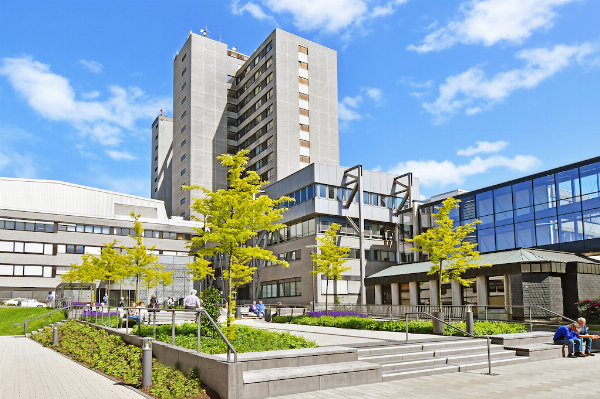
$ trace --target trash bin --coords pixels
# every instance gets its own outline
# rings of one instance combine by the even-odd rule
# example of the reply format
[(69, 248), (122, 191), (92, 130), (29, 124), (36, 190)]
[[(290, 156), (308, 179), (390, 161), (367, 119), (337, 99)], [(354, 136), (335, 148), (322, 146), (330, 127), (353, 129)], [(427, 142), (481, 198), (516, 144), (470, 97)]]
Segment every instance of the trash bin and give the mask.
[(264, 319), (266, 322), (270, 322), (271, 320), (271, 310), (270, 308), (266, 308), (264, 314)]

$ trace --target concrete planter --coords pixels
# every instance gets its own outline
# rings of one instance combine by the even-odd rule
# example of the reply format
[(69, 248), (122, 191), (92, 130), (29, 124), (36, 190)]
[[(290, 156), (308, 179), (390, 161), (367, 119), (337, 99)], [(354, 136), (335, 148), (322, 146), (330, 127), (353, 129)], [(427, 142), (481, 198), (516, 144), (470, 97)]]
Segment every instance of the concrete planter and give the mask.
[[(444, 327), (445, 327), (443, 323), (435, 319), (432, 319), (433, 325), (433, 334), (438, 335), (443, 335), (444, 331)], [(444, 318), (444, 313), (442, 312), (433, 312), (433, 316), (441, 320), (445, 319)]]

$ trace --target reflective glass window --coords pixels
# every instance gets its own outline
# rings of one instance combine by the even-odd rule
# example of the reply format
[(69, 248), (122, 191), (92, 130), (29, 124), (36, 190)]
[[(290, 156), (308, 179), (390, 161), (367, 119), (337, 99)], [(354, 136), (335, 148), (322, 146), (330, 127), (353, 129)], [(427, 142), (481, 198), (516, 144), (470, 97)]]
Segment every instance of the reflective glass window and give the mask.
[(322, 184), (319, 184), (318, 187), (319, 197), (322, 198), (326, 198), (327, 196), (327, 186)]
[(558, 225), (556, 216), (547, 218), (539, 219), (535, 221), (536, 227), (536, 240), (538, 246), (553, 244), (558, 243)]
[(300, 190), (300, 202), (305, 202), (307, 199), (307, 190), (308, 189), (304, 188)]
[(295, 200), (296, 201), (292, 204), (295, 205), (296, 205), (300, 203), (300, 191), (296, 191), (295, 193), (294, 191), (294, 196), (293, 196)]
[(94, 227), (90, 225), (85, 225), (85, 232), (88, 233), (93, 233)]
[(83, 225), (76, 225), (76, 231), (79, 232), (84, 232), (85, 230), (85, 226)]
[(527, 222), (519, 223), (515, 224), (515, 232), (516, 246), (517, 248), (524, 247), (531, 247), (535, 246), (535, 226), (533, 221), (525, 221)]
[(524, 208), (527, 207), (531, 207), (533, 204), (532, 181), (527, 181), (513, 185), (512, 189), (513, 193), (513, 199), (514, 209)]
[(548, 203), (536, 205), (534, 206), (535, 214), (535, 218), (537, 219), (546, 217), (555, 216), (557, 215), (556, 202), (550, 202)]
[(512, 249), (515, 247), (514, 232), (514, 225), (510, 224), (507, 225), (496, 227), (496, 250)]
[(514, 210), (514, 219), (515, 223), (516, 223), (533, 220), (534, 218), (534, 211), (532, 206), (528, 207), (517, 209)]
[(363, 192), (363, 204), (368, 205), (370, 201), (369, 202), (370, 196), (370, 194), (366, 192)]
[(533, 180), (533, 185), (534, 205), (543, 204), (555, 201), (556, 199), (555, 184), (554, 175), (548, 175)]
[(558, 202), (558, 213), (562, 214), (581, 211), (580, 195), (579, 170), (576, 168), (570, 170), (562, 172), (556, 174), (556, 179)]
[(378, 206), (379, 202), (379, 200), (378, 202), (379, 197), (378, 195), (373, 193), (374, 194), (371, 194), (371, 201), (373, 206)]
[(493, 208), (492, 191), (481, 193), (476, 195), (476, 199), (477, 215), (478, 217), (482, 216), (491, 215), (493, 214)]
[(559, 217), (559, 226), (560, 232), (559, 239), (561, 243), (574, 241), (583, 240), (583, 227), (582, 214), (579, 212), (563, 215)]
[(35, 231), (38, 232), (44, 232), (45, 230), (45, 225), (42, 223), (36, 223), (35, 226)]
[(36, 224), (27, 222), (26, 224), (25, 222), (25, 230), (28, 231), (34, 231), (35, 229), (35, 225)]
[(596, 209), (592, 210), (584, 211), (583, 214), (584, 238), (587, 239), (593, 239), (600, 238), (600, 209)]
[(478, 251), (483, 253), (484, 252), (496, 251), (495, 240), (495, 236), (494, 229), (492, 228), (490, 229), (478, 230)]
[(330, 199), (334, 199), (335, 197), (335, 187), (333, 186), (328, 186), (328, 198)]
[(507, 212), (497, 213), (495, 215), (495, 225), (497, 226), (501, 226), (514, 223), (513, 222), (513, 211), (505, 211)]
[(315, 186), (311, 185), (307, 187), (307, 199), (309, 200), (313, 198), (314, 198), (314, 187)]
[(511, 186), (505, 186), (507, 187), (502, 187), (498, 189), (494, 190), (494, 209), (495, 213), (499, 213), (508, 211), (513, 209), (512, 198)]
[(581, 196), (582, 206), (584, 210), (596, 208), (600, 207), (600, 162), (594, 164), (588, 165), (580, 168)]
[(46, 224), (45, 227), (45, 232), (52, 233), (54, 232), (54, 225), (52, 224)]
[(102, 232), (102, 227), (100, 226), (93, 226), (93, 232), (97, 234), (101, 234)]
[(10, 230), (14, 230), (15, 228), (15, 222), (13, 221), (7, 221), (9, 220), (5, 221), (5, 229)]
[(346, 191), (342, 188), (337, 188), (337, 194), (336, 199), (339, 201), (343, 201), (344, 199), (344, 191)]
[(494, 226), (494, 216), (492, 215), (487, 215), (489, 216), (485, 216), (478, 218), (481, 222), (481, 223), (477, 225), (478, 229), (480, 230), (489, 228)]
[(382, 207), (386, 207), (386, 200), (387, 200), (386, 196), (381, 195), (379, 196), (380, 202), (380, 206)]
[(25, 223), (23, 222), (16, 222), (15, 225), (15, 230), (19, 230), (21, 231), (25, 230)]

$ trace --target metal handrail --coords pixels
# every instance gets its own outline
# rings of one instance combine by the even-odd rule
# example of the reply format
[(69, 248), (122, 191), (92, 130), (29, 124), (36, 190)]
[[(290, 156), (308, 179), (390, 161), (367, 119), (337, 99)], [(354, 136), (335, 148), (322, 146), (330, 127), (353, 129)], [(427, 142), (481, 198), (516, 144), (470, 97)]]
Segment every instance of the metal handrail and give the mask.
[(64, 308), (62, 308), (34, 318), (23, 321), (25, 322), (18, 323), (14, 323), (12, 326), (12, 337), (14, 337), (14, 330), (15, 326), (22, 325), (24, 325), (24, 333), (26, 336), (27, 332), (27, 323), (51, 315), (60, 311), (68, 310), (70, 308), (68, 307)]
[[(477, 337), (465, 331), (430, 314), (425, 312), (411, 312), (409, 313), (405, 313), (406, 332), (405, 335), (406, 338), (405, 342), (408, 342), (408, 315), (410, 314), (421, 315), (425, 315), (442, 323), (474, 339), (480, 339), (483, 337)], [(491, 365), (490, 342), (490, 336), (485, 336), (487, 344), (488, 364), (488, 374), (491, 375), (492, 373)]]
[[(149, 313), (154, 313), (153, 318), (153, 339), (156, 340), (156, 315), (157, 311), (172, 312), (172, 345), (175, 345), (175, 315), (177, 312), (190, 313), (196, 314), (198, 326), (198, 343), (197, 352), (200, 352), (201, 324), (202, 313), (206, 316), (227, 346), (227, 362), (231, 362), (230, 354), (233, 353), (234, 357), (233, 363), (237, 363), (238, 353), (230, 342), (225, 336), (216, 323), (204, 308), (196, 309), (167, 309), (138, 307), (116, 307), (117, 311), (120, 309), (127, 311), (131, 309), (136, 310), (144, 310)], [(110, 311), (111, 307), (99, 307), (102, 311), (102, 316), (104, 313), (104, 309), (107, 309), (110, 319)], [(129, 334), (129, 324), (126, 322), (126, 333)], [(139, 327), (138, 332), (141, 336), (141, 330)], [(97, 313), (96, 315), (96, 325), (97, 323)], [(116, 315), (118, 316), (120, 321), (120, 315)]]

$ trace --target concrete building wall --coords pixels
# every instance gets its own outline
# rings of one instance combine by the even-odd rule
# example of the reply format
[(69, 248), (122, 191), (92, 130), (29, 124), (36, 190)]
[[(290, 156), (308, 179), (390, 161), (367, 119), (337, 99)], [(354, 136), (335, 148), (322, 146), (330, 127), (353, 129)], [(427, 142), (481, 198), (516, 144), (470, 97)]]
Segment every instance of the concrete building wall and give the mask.
[(151, 154), (152, 158), (151, 167), (151, 174), (152, 178), (151, 187), (151, 198), (159, 200), (164, 202), (166, 211), (169, 218), (172, 214), (172, 167), (173, 145), (173, 118), (159, 115), (155, 120), (152, 126), (152, 139)]

